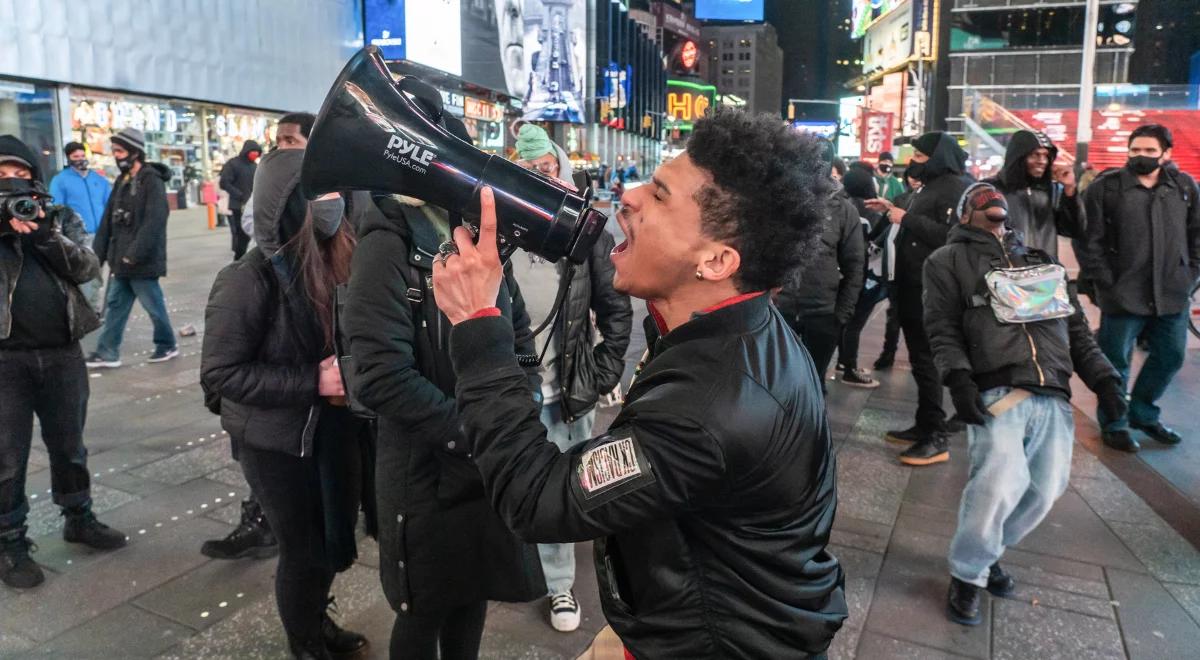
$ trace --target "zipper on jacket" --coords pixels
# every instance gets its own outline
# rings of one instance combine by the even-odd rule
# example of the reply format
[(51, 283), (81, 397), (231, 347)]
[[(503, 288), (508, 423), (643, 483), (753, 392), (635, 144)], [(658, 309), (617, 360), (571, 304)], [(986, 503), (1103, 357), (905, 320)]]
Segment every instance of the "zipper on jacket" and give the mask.
[[(1031, 352), (1032, 361), (1038, 374), (1039, 386), (1045, 386), (1045, 379), (1043, 371), (1038, 360), (1036, 344), (1026, 325), (1025, 323), (1020, 324), (1028, 342)], [(998, 237), (995, 237), (1000, 245), (1002, 254), (1003, 254), (1006, 262), (1010, 268), (1015, 268), (1006, 250), (1002, 240)]]
[(305, 426), (304, 426), (300, 440), (300, 457), (306, 457), (305, 448), (305, 438), (308, 436), (309, 426), (312, 422), (313, 415), (317, 405), (311, 405), (309, 411)]

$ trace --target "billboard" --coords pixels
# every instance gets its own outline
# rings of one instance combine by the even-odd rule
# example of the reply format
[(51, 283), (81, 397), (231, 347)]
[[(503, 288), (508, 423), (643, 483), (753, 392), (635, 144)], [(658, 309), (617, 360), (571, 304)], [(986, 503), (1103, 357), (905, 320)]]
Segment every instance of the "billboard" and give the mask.
[(825, 120), (795, 120), (791, 122), (792, 128), (799, 132), (815, 135), (824, 139), (834, 139), (838, 134), (838, 122)]
[[(385, 59), (404, 59), (455, 75), (462, 75), (462, 33), (460, 27), (461, 0), (364, 0), (364, 27), (366, 43), (379, 46)], [(431, 25), (437, 25), (440, 29), (434, 30), (426, 29)]]
[(861, 144), (859, 138), (860, 114), (865, 102), (865, 97), (860, 95), (840, 98), (839, 101), (839, 123), (840, 127), (837, 144), (837, 152), (840, 157), (857, 159), (861, 152)]
[(764, 0), (696, 0), (695, 9), (696, 19), (703, 20), (762, 21), (764, 17)]
[(913, 6), (905, 0), (887, 15), (876, 21), (863, 37), (863, 72), (868, 73), (878, 69), (889, 69), (908, 60), (913, 51), (914, 28), (913, 23)]
[(874, 22), (890, 12), (906, 0), (851, 0), (851, 37), (856, 38), (862, 37)]
[(860, 130), (861, 148), (860, 156), (862, 160), (873, 163), (877, 163), (881, 153), (891, 151), (893, 144), (893, 113), (870, 110), (864, 110), (861, 114), (861, 126)]
[[(524, 0), (524, 59), (528, 73), (527, 86), (523, 100), (523, 115), (526, 120), (580, 123), (585, 121), (583, 109), (585, 99), (584, 72), (586, 65), (586, 0)], [(511, 3), (517, 0), (497, 0)]]
[(667, 79), (667, 100), (665, 112), (669, 119), (668, 127), (675, 129), (687, 131), (692, 130), (694, 122), (708, 114), (710, 108), (715, 105), (717, 89), (715, 86), (686, 81)]

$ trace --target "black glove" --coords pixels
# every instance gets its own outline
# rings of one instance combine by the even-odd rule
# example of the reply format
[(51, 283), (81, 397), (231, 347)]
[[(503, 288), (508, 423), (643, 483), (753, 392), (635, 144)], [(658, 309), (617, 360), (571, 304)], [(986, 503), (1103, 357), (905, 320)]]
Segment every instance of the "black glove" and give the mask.
[(956, 412), (955, 418), (967, 424), (984, 425), (993, 417), (982, 400), (978, 387), (974, 382), (969, 371), (964, 369), (958, 369), (950, 372), (945, 379), (945, 383), (950, 389), (952, 399)]
[(1102, 415), (1108, 420), (1118, 420), (1124, 418), (1128, 410), (1128, 402), (1119, 379), (1113, 378), (1104, 381), (1098, 385), (1095, 391), (1098, 401), (1098, 407)]

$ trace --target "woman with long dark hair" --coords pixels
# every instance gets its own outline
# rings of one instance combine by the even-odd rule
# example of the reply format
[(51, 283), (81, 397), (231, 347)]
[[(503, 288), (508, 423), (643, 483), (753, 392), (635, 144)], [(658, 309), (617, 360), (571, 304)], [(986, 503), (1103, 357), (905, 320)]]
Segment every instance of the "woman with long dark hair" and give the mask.
[(200, 378), (208, 396), (219, 396), (222, 425), (232, 438), (243, 471), (280, 543), (275, 587), (278, 610), (294, 657), (319, 659), (356, 651), (367, 645), (364, 636), (339, 629), (326, 612), (334, 574), (348, 568), (356, 557), (355, 526), (364, 488), (364, 456), (369, 455), (369, 441), (362, 422), (345, 408), (343, 384), (334, 357), (332, 316), (334, 287), (348, 281), (355, 240), (344, 218), (344, 201), (335, 193), (308, 204), (302, 224), (285, 218), (279, 223), (282, 246), (272, 257), (256, 251), (222, 270), (213, 285), (207, 310)]

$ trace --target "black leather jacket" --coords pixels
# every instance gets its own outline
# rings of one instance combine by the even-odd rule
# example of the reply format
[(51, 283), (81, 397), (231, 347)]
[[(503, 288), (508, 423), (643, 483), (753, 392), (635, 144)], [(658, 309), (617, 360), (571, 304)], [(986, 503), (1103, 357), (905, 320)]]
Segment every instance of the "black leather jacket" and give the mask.
[[(77, 341), (100, 325), (97, 315), (78, 289), (78, 285), (96, 278), (99, 273), (99, 261), (93, 251), (85, 246), (85, 228), (79, 215), (66, 206), (52, 206), (46, 209), (46, 218), (42, 221), (51, 223), (47, 229), (35, 235), (34, 246), (50, 266), (68, 300), (68, 318), (72, 340)], [(7, 338), (11, 331), (13, 310), (9, 306), (24, 264), (22, 244), (17, 233), (2, 233), (0, 240), (12, 242), (18, 258), (0, 260), (0, 339)]]
[(828, 213), (818, 248), (802, 269), (798, 269), (777, 295), (777, 304), (785, 314), (803, 317), (811, 315), (835, 315), (838, 323), (843, 325), (849, 321), (864, 285), (865, 248), (860, 218), (856, 208), (844, 189), (840, 188), (829, 198), (826, 209)]
[(824, 652), (847, 615), (841, 566), (826, 550), (836, 503), (834, 460), (818, 377), (806, 352), (766, 295), (757, 295), (700, 315), (660, 337), (653, 320), (647, 320), (650, 354), (609, 432), (563, 453), (547, 441), (524, 374), (511, 354), (512, 326), (498, 318), (475, 319), (455, 326), (450, 337), (460, 415), (493, 506), (513, 530), (530, 542), (567, 542), (596, 539), (595, 557), (604, 615), (631, 653), (637, 658), (795, 658)]
[(1020, 324), (1000, 323), (988, 303), (985, 275), (995, 267), (1020, 267), (1055, 262), (1045, 251), (1025, 249), (1017, 232), (1007, 232), (1004, 241), (984, 230), (966, 225), (958, 225), (951, 229), (947, 245), (933, 253), (924, 268), (924, 313), (925, 325), (939, 372), (946, 376), (955, 370), (970, 370), (981, 391), (1000, 386), (1049, 388), (1070, 396), (1070, 377), (1075, 371), (1092, 391), (1103, 381), (1118, 377), (1116, 372), (1098, 348), (1076, 297), (1070, 293), (1076, 312), (1070, 317)]
[[(554, 338), (558, 351), (558, 380), (564, 393), (557, 403), (563, 408), (563, 416), (569, 423), (593, 409), (600, 396), (609, 392), (616, 386), (624, 370), (624, 355), (629, 343), (632, 325), (632, 309), (628, 296), (615, 291), (612, 285), (614, 269), (609, 256), (616, 242), (608, 232), (603, 232), (594, 247), (586, 267), (575, 267), (565, 317), (557, 318)], [(596, 313), (595, 327), (603, 340), (595, 346), (591, 311)]]

